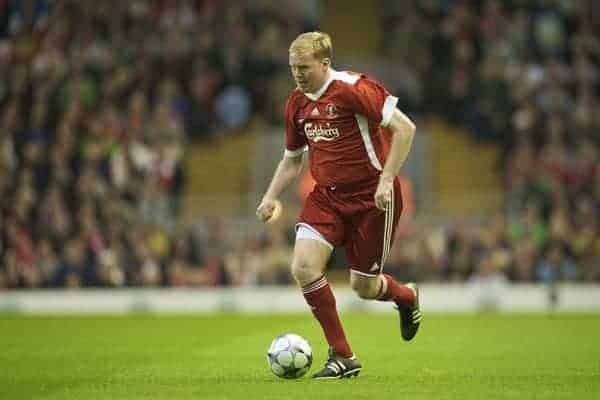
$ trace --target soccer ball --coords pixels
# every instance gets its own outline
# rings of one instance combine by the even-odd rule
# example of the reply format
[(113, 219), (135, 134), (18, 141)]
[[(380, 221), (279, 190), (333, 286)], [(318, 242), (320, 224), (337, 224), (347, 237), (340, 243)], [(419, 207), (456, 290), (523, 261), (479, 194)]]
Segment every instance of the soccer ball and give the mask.
[(306, 374), (312, 363), (312, 351), (311, 347), (307, 341), (299, 335), (291, 333), (285, 333), (275, 338), (268, 349), (267, 356), (267, 361), (272, 372), (277, 376), (282, 378), (291, 379), (298, 378)]

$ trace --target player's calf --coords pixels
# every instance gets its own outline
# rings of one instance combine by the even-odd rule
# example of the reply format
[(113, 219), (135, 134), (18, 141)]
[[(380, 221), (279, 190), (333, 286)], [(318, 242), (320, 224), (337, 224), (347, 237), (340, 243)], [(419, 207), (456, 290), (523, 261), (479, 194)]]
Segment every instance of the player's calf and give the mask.
[(369, 300), (376, 299), (380, 291), (380, 285), (379, 276), (377, 275), (372, 276), (360, 274), (355, 271), (351, 270), (350, 283), (352, 289), (360, 298)]

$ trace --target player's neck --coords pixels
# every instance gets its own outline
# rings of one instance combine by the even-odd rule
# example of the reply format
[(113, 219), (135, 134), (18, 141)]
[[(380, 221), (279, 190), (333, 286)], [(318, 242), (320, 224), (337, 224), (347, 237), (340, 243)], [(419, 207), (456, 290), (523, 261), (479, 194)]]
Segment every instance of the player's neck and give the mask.
[(332, 79), (333, 69), (329, 68), (324, 76), (324, 79), (320, 83), (315, 91), (310, 93), (306, 93), (304, 94), (312, 100), (313, 100), (321, 96)]

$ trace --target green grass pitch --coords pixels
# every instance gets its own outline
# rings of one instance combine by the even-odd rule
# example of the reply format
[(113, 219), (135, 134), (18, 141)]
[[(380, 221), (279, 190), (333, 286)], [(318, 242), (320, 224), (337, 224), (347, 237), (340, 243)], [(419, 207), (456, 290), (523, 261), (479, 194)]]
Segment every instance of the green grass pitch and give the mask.
[(266, 348), (277, 334), (287, 331), (299, 333), (311, 342), (315, 355), (311, 373), (321, 366), (325, 359), (326, 348), (316, 321), (308, 313), (295, 315), (253, 315), (218, 314), (207, 316), (179, 316), (141, 315), (118, 317), (48, 317), (0, 316), (0, 399), (12, 400), (17, 399), (168, 399), (278, 399), (367, 399), (371, 400), (398, 399), (414, 400), (419, 399), (600, 399), (600, 315), (493, 315), (426, 315), (421, 330), (413, 342), (407, 343), (400, 340), (395, 314), (377, 314), (355, 313), (342, 315), (349, 338), (365, 369), (357, 379), (336, 381), (311, 381), (308, 376), (294, 381), (279, 379), (268, 371), (265, 356)]

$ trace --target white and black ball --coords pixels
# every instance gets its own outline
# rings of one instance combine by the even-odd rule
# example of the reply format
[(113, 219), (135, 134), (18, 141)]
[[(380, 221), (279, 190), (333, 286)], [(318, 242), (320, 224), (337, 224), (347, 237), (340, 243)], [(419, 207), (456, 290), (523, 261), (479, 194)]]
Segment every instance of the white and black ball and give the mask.
[(275, 338), (272, 342), (267, 353), (267, 359), (270, 369), (276, 376), (287, 379), (295, 379), (303, 376), (310, 368), (312, 364), (312, 348), (306, 339), (294, 333), (285, 333)]

